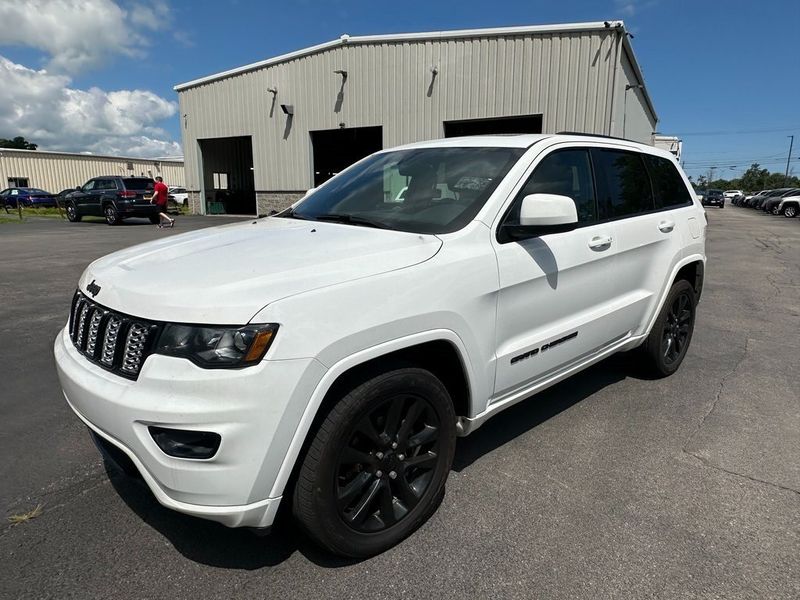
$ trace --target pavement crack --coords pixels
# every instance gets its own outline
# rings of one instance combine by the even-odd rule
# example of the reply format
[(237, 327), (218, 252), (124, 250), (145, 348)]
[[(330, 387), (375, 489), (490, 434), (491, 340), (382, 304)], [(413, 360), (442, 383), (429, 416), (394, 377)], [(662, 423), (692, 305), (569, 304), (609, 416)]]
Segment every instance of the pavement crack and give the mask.
[(800, 490), (796, 490), (796, 489), (760, 479), (741, 473), (727, 469), (711, 462), (705, 458), (685, 449), (684, 448), (684, 453), (698, 460), (703, 466), (722, 472), (748, 480), (755, 483), (762, 484), (784, 491), (788, 491), (800, 496)]
[(693, 456), (695, 456), (687, 449), (697, 435), (703, 428), (708, 418), (714, 411), (720, 399), (726, 383), (728, 379), (734, 375), (743, 363), (749, 352), (750, 338), (745, 338), (745, 340), (742, 354), (734, 366), (728, 372), (724, 374), (720, 380), (716, 394), (709, 408), (702, 418), (700, 422), (684, 444), (682, 448), (682, 451)]

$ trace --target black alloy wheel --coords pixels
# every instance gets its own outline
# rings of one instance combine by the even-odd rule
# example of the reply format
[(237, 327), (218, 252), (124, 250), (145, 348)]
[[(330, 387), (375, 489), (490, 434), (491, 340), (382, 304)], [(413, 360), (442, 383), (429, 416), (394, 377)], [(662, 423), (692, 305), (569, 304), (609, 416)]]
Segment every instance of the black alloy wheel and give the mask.
[(117, 212), (115, 208), (112, 204), (108, 204), (103, 209), (106, 222), (110, 225), (118, 225), (120, 220)]
[(662, 350), (665, 364), (670, 365), (674, 364), (685, 352), (693, 319), (693, 299), (685, 292), (678, 295), (672, 302), (662, 329)]
[(692, 338), (695, 320), (696, 302), (695, 290), (688, 281), (681, 279), (674, 282), (647, 338), (638, 351), (641, 358), (641, 365), (649, 375), (656, 377), (666, 377), (676, 372), (686, 355)]
[(71, 222), (79, 222), (82, 217), (78, 213), (76, 208), (74, 202), (69, 202), (66, 207), (67, 218)]
[(425, 398), (409, 394), (398, 394), (370, 410), (353, 428), (348, 441), (340, 451), (335, 481), (338, 513), (346, 525), (359, 532), (377, 532), (387, 529), (408, 515), (418, 503), (429, 487), (437, 464), (442, 442), (439, 436), (441, 425), (439, 418), (432, 406)]
[(339, 391), (336, 401), (311, 435), (310, 443), (301, 462), (292, 494), (293, 513), (302, 527), (316, 542), (336, 554), (357, 558), (375, 555), (397, 544), (414, 531), (432, 515), (441, 500), (454, 455), (456, 438), (456, 416), (449, 393), (440, 380), (426, 369), (396, 366), (356, 381), (351, 387)]

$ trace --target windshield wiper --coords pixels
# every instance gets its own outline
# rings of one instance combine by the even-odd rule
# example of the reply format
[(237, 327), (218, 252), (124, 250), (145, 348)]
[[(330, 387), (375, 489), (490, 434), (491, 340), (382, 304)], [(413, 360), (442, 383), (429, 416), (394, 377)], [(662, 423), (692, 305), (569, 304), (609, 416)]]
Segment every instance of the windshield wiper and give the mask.
[(321, 221), (326, 221), (370, 227), (382, 229), (389, 229), (390, 227), (384, 223), (355, 215), (340, 213), (323, 213), (325, 214), (316, 215), (315, 219)]
[(316, 219), (311, 217), (305, 216), (299, 214), (291, 208), (290, 208), (271, 216), (281, 217), (282, 218), (290, 218), (294, 219), (311, 221)]

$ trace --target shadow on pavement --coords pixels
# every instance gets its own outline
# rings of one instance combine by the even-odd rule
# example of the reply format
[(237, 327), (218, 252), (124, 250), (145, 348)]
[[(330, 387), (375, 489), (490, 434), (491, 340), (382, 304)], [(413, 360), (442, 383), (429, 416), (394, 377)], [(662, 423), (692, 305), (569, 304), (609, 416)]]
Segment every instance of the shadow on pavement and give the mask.
[[(282, 506), (278, 521), (270, 535), (260, 537), (245, 529), (229, 529), (220, 524), (189, 516), (166, 509), (159, 504), (141, 480), (125, 476), (113, 464), (106, 462), (106, 469), (113, 486), (123, 501), (146, 523), (168, 539), (181, 554), (189, 559), (206, 565), (229, 569), (251, 570), (278, 565), (297, 552), (318, 566), (336, 568), (353, 564), (361, 561), (335, 557), (323, 551), (313, 544), (293, 522), (287, 506)], [(605, 387), (632, 375), (625, 354), (614, 356), (575, 376), (539, 394), (535, 400), (522, 402), (504, 411), (489, 421), (475, 433), (458, 441), (453, 467), (457, 472), (467, 468), (475, 461), (588, 397)]]

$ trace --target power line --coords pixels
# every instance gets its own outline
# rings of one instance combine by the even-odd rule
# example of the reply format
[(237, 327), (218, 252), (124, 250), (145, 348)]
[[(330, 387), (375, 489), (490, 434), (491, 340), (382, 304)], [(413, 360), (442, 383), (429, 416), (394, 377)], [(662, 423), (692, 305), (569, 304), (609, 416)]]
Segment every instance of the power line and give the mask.
[(740, 130), (733, 130), (727, 131), (723, 130), (713, 131), (685, 132), (672, 133), (672, 135), (679, 137), (692, 136), (705, 136), (728, 135), (741, 135), (763, 133), (770, 133), (790, 131), (800, 131), (800, 126), (792, 126), (790, 127), (768, 128), (762, 129)]

